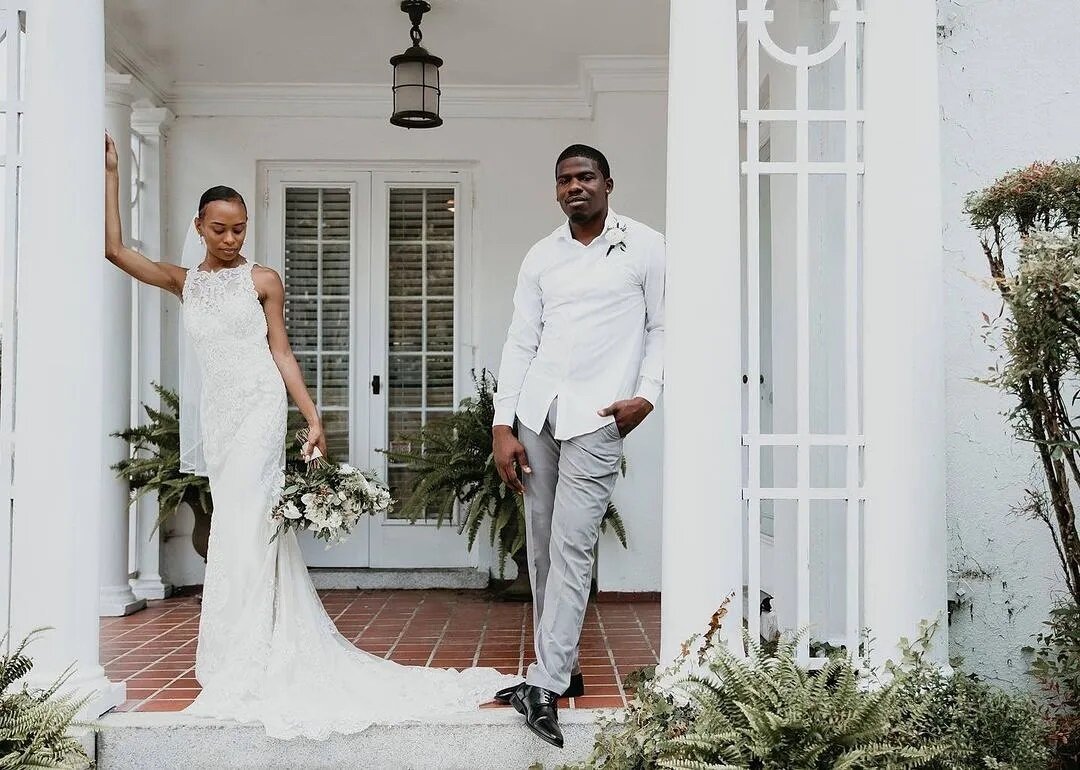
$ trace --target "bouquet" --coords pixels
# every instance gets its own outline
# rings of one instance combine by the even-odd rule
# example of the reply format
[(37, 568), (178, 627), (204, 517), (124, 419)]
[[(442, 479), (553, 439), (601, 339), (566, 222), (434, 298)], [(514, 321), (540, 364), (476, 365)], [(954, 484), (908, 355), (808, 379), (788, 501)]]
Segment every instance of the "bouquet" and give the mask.
[[(279, 501), (271, 513), (271, 520), (278, 526), (270, 542), (290, 529), (311, 531), (315, 537), (327, 541), (327, 547), (345, 541), (364, 515), (374, 515), (390, 510), (393, 504), (388, 488), (374, 473), (358, 469), (346, 463), (334, 463), (321, 456), (316, 449), (315, 455), (303, 470), (287, 472)], [(298, 443), (306, 443), (306, 429), (296, 434)]]

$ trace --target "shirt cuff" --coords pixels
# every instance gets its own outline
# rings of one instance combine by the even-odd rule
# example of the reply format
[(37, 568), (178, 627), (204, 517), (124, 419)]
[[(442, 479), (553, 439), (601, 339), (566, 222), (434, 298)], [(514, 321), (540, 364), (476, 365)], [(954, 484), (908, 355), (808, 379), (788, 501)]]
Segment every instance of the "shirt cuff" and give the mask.
[(513, 427), (515, 419), (516, 407), (512, 405), (500, 405), (495, 405), (493, 426), (502, 425)]
[(648, 401), (655, 407), (658, 402), (663, 390), (663, 384), (644, 377), (640, 379), (638, 389), (635, 395)]

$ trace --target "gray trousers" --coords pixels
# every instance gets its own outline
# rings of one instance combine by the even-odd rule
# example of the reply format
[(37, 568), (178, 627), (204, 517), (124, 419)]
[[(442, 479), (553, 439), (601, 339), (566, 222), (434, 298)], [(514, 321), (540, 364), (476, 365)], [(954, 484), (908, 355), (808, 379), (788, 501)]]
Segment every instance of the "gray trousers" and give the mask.
[(561, 694), (568, 686), (571, 673), (578, 669), (578, 647), (591, 585), (595, 548), (599, 538), (600, 524), (607, 509), (618, 473), (624, 443), (613, 423), (594, 432), (560, 441), (553, 436), (557, 400), (552, 405), (541, 434), (519, 425), (519, 438), (525, 449), (532, 472), (525, 476), (526, 544), (533, 597), (534, 640), (536, 660), (528, 669), (526, 682)]

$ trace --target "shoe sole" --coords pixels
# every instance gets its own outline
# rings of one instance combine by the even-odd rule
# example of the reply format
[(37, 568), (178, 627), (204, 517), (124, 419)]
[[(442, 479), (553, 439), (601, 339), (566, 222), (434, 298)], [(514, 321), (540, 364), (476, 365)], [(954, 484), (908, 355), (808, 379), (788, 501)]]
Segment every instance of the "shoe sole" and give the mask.
[(532, 733), (548, 744), (560, 749), (564, 748), (564, 742), (559, 742), (546, 735), (526, 721), (526, 727), (528, 727)]

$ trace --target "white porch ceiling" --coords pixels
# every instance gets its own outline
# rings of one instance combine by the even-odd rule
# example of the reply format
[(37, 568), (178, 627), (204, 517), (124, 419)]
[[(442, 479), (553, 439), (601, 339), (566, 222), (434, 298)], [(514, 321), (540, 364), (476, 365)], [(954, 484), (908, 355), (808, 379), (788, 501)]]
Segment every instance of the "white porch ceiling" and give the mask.
[[(395, 0), (105, 0), (111, 52), (120, 52), (125, 69), (134, 70), (161, 97), (193, 84), (386, 84), (391, 74), (388, 58), (408, 47), (409, 20)], [(668, 0), (432, 0), (433, 9), (423, 20), (424, 46), (444, 60), (443, 85), (497, 86), (578, 84), (581, 56), (659, 57), (667, 54)]]

